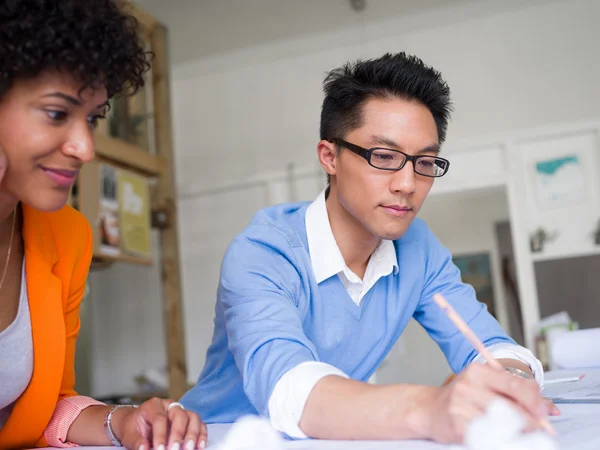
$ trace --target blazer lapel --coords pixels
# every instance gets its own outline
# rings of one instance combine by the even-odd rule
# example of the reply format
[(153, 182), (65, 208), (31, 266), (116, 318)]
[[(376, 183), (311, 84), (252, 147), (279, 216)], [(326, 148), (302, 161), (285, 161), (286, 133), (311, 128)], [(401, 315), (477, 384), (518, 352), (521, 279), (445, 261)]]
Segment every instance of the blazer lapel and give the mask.
[(44, 214), (24, 205), (23, 210), (24, 221), (23, 234), (25, 249), (25, 267), (32, 328), (34, 355), (34, 369), (31, 381), (27, 389), (15, 405), (10, 417), (0, 432), (0, 441), (10, 449), (12, 444), (22, 445), (23, 436), (36, 436), (32, 444), (41, 437), (52, 415), (58, 400), (63, 371), (65, 350), (65, 332), (63, 312), (63, 299), (61, 281), (52, 271), (58, 259), (50, 224)]

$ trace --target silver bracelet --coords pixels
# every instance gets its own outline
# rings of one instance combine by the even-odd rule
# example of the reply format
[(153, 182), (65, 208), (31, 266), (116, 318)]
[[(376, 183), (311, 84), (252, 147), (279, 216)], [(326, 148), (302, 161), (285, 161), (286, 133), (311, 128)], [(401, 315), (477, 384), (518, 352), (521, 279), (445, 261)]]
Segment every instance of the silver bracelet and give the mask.
[(104, 429), (108, 438), (113, 446), (118, 447), (123, 447), (122, 443), (116, 435), (113, 430), (112, 425), (112, 416), (114, 412), (118, 409), (126, 407), (132, 407), (134, 408), (138, 406), (132, 405), (113, 405), (106, 414), (104, 418)]
[(509, 372), (517, 376), (521, 377), (525, 379), (532, 379), (532, 376), (529, 374), (519, 369), (512, 367), (506, 367), (505, 369)]

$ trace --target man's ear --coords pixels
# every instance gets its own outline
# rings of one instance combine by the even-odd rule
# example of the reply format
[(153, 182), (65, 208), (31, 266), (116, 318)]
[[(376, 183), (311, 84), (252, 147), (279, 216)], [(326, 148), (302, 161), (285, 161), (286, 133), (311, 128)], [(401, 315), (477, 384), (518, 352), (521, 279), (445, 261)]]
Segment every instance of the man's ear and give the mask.
[(318, 143), (317, 148), (318, 158), (321, 165), (325, 171), (328, 175), (332, 176), (336, 175), (337, 170), (336, 166), (337, 160), (336, 158), (338, 149), (336, 144), (326, 140), (322, 140)]

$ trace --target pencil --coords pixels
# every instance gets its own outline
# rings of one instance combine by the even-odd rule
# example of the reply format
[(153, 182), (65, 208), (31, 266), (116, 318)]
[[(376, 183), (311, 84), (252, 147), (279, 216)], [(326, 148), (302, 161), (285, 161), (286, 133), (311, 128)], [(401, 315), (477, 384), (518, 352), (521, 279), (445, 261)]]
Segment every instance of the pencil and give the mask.
[(544, 382), (544, 386), (553, 384), (569, 382), (573, 382), (580, 381), (586, 375), (579, 375), (581, 376), (572, 377), (560, 378), (550, 379), (546, 379)]
[[(451, 321), (472, 345), (478, 353), (484, 357), (487, 362), (491, 367), (504, 371), (505, 369), (491, 354), (469, 326), (464, 321), (440, 293), (433, 295), (434, 300), (438, 305), (446, 314)], [(549, 422), (546, 418), (540, 418), (540, 425), (550, 434), (555, 436), (556, 432)]]

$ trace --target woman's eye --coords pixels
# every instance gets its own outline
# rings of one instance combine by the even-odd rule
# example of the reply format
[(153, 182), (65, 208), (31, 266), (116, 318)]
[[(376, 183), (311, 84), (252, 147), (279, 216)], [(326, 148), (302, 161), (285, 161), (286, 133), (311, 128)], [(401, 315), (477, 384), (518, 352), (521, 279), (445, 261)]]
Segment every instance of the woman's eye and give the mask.
[(96, 128), (97, 127), (100, 120), (105, 119), (105, 116), (103, 115), (96, 115), (94, 116), (90, 116), (88, 119), (89, 124), (94, 128)]
[(46, 110), (46, 114), (50, 117), (51, 120), (56, 121), (64, 121), (67, 117), (67, 113), (63, 111), (51, 110)]

